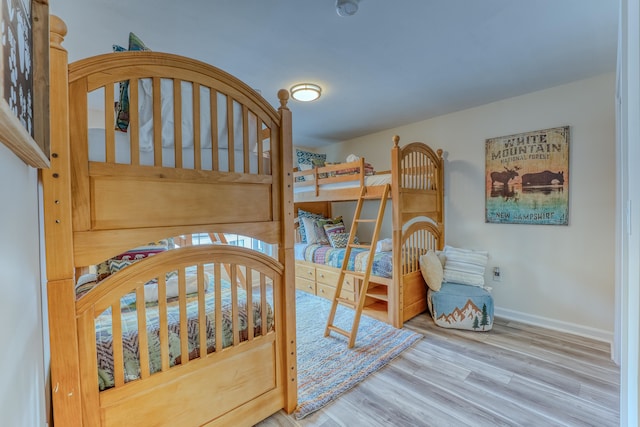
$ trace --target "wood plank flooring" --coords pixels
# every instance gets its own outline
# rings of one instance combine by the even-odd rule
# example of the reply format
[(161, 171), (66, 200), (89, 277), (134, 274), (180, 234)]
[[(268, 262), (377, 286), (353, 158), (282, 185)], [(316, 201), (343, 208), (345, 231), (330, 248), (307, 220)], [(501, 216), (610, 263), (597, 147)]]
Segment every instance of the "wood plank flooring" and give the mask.
[(610, 344), (497, 318), (492, 331), (486, 333), (444, 329), (436, 326), (428, 315), (422, 313), (404, 326), (424, 334), (424, 338), (385, 367), (323, 409), (299, 421), (282, 411), (259, 423), (260, 427), (285, 426), (432, 426), (436, 427), (485, 426), (619, 426), (619, 368), (610, 360)]

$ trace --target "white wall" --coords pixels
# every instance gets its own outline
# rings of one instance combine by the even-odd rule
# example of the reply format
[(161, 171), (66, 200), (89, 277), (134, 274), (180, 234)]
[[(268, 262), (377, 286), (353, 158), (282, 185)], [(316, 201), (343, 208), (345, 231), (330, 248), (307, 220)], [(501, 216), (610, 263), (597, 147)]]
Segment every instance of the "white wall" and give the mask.
[[(392, 135), (399, 134), (402, 145), (417, 140), (445, 150), (445, 196), (446, 240), (449, 245), (490, 251), (489, 270), (499, 265), (503, 276), (501, 282), (493, 282), (488, 273), (485, 280), (493, 287), (497, 314), (533, 323), (612, 341), (614, 328), (615, 218), (615, 74), (604, 75), (509, 99), (370, 135), (326, 148), (329, 160), (342, 159), (350, 153), (364, 156), (379, 170), (388, 169)], [(565, 125), (571, 126), (570, 157), (569, 226), (557, 226), (501, 224), (486, 224), (484, 216), (485, 139)]]
[(46, 425), (45, 406), (45, 386), (41, 278), (39, 236), (38, 201), (38, 170), (28, 167), (0, 142), (0, 220), (2, 235), (0, 242), (0, 340), (2, 347), (0, 354), (0, 424), (4, 426), (42, 426)]

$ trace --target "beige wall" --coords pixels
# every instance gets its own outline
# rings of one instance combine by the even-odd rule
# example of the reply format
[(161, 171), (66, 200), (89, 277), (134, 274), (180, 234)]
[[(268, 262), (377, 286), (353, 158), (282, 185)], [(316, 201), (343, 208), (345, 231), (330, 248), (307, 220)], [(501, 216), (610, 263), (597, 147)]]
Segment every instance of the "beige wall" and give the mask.
[(39, 231), (38, 206), (38, 175), (37, 170), (27, 166), (2, 144), (0, 144), (0, 221), (3, 236), (0, 240), (0, 343), (3, 347), (0, 351), (0, 424), (4, 426), (42, 426), (46, 425), (45, 408), (45, 388), (43, 332)]
[[(417, 140), (445, 150), (446, 165), (445, 174), (446, 239), (448, 244), (468, 248), (488, 250), (490, 254), (489, 269), (499, 265), (503, 277), (501, 282), (493, 282), (490, 273), (486, 275), (487, 284), (493, 287), (497, 313), (516, 319), (612, 341), (614, 328), (615, 160), (615, 116), (614, 103), (615, 75), (613, 73), (497, 102), (397, 128), (327, 147), (328, 160), (344, 159), (349, 153), (363, 155), (378, 169), (388, 169), (391, 139), (394, 134), (401, 135), (401, 144)], [(565, 125), (571, 126), (570, 156), (569, 226), (487, 224), (484, 220), (484, 141), (489, 138)]]

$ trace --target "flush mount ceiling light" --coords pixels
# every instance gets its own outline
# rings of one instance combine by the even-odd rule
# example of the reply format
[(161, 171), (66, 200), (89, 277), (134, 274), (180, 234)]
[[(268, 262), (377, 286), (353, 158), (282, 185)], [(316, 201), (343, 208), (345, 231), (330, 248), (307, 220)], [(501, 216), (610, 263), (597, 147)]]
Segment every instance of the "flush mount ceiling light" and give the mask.
[(296, 100), (304, 102), (314, 101), (320, 97), (322, 91), (321, 87), (315, 84), (309, 83), (295, 84), (290, 90), (291, 96)]
[(359, 0), (336, 0), (336, 11), (338, 15), (342, 17), (351, 16), (357, 13)]

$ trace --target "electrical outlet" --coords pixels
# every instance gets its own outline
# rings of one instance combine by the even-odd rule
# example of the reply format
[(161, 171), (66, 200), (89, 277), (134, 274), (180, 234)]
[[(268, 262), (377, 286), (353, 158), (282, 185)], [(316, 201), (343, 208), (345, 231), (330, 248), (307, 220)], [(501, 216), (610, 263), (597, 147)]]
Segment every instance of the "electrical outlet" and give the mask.
[(501, 272), (499, 267), (494, 267), (493, 270), (493, 280), (497, 282), (500, 282), (501, 280)]

